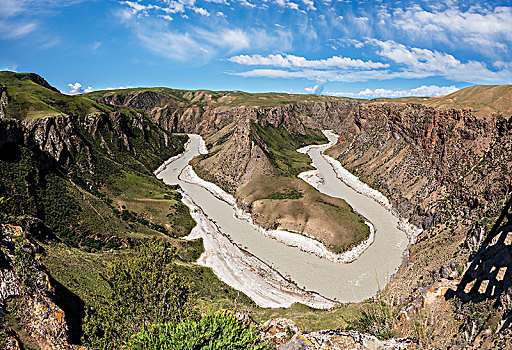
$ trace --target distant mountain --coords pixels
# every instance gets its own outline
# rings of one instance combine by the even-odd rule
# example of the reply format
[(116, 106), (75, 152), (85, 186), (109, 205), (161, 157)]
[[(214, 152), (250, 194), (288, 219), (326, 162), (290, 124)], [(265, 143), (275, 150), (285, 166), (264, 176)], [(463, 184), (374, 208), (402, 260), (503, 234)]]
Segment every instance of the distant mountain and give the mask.
[(454, 108), (459, 109), (470, 108), (474, 110), (475, 115), (480, 116), (488, 115), (492, 113), (501, 114), (507, 116), (512, 115), (512, 85), (477, 85), (462, 89), (448, 95), (432, 97), (410, 97), (390, 99), (386, 98), (378, 98), (370, 101), (377, 102), (418, 103), (428, 106), (444, 108)]
[(512, 115), (512, 85), (478, 85), (459, 90), (451, 94), (444, 96), (433, 97), (425, 104), (429, 105), (433, 105), (445, 108), (470, 108), (474, 109), (476, 114), (480, 116), (492, 113), (502, 114), (508, 116)]

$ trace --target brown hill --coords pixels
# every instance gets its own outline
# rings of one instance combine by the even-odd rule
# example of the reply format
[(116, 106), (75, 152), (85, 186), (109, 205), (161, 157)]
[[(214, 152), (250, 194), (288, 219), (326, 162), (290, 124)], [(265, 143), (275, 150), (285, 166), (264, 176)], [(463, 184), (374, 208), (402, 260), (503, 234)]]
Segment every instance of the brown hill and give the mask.
[(494, 113), (508, 116), (512, 116), (512, 85), (507, 84), (505, 85), (478, 85), (465, 88), (448, 95), (432, 97), (408, 97), (391, 99), (385, 98), (372, 99), (371, 102), (385, 102), (408, 103), (416, 103), (428, 106), (448, 109), (452, 108), (461, 109), (472, 108), (476, 117), (482, 117)]

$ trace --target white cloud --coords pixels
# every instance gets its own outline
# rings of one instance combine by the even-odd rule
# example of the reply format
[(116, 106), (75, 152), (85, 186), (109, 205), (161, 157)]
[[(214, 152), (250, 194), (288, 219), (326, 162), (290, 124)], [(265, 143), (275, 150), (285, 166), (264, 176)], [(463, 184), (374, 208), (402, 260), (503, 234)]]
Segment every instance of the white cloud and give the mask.
[[(179, 13), (183, 14), (184, 17), (189, 18), (184, 13), (188, 10), (200, 15), (207, 17), (211, 16), (210, 15), (209, 11), (204, 8), (196, 6), (196, 0), (167, 0), (162, 3), (156, 2), (158, 4), (143, 4), (138, 1), (121, 1), (120, 4), (126, 5), (130, 10), (132, 14), (136, 14), (143, 17), (148, 16), (151, 11), (157, 14), (157, 16), (169, 20), (169, 15)], [(228, 4), (224, 1), (206, 1), (209, 2)]]
[(82, 84), (78, 82), (74, 83), (75, 84), (71, 83), (67, 85), (71, 88), (70, 89), (69, 94), (73, 95), (76, 94), (86, 93), (94, 91), (93, 87), (89, 86), (87, 88), (83, 89)]
[(156, 8), (156, 6), (152, 5), (144, 5), (137, 2), (127, 1), (125, 1), (121, 3), (127, 5), (131, 8), (133, 13), (137, 13), (138, 12)]
[(218, 26), (215, 30), (194, 26), (190, 26), (188, 31), (170, 29), (166, 26), (161, 26), (154, 23), (147, 23), (136, 18), (132, 18), (127, 22), (144, 46), (158, 55), (179, 61), (191, 61), (195, 64), (204, 64), (216, 56), (236, 53), (249, 48), (256, 50), (260, 49), (277, 48), (290, 49), (292, 41), (291, 31), (276, 28), (271, 33), (261, 29), (255, 29), (243, 30), (239, 28), (233, 28)]
[(159, 17), (164, 19), (168, 21), (172, 21), (173, 19), (174, 18), (168, 15), (159, 15)]
[(471, 61), (463, 62), (449, 54), (431, 50), (412, 47), (408, 47), (404, 45), (391, 40), (383, 41), (373, 39), (368, 42), (379, 47), (378, 54), (389, 59), (397, 64), (404, 66), (402, 73), (404, 77), (411, 77), (415, 76), (419, 78), (434, 76), (439, 76), (450, 80), (477, 83), (482, 83), (495, 82), (499, 83), (512, 80), (512, 71), (509, 69), (489, 70), (484, 62), (469, 60)]
[(85, 0), (0, 0), (0, 39), (18, 39), (36, 31), (40, 25), (39, 21), (35, 19), (37, 16), (42, 17), (46, 15), (51, 14), (53, 10), (78, 3)]
[[(243, 50), (250, 48), (254, 50), (278, 48), (285, 50), (290, 49), (292, 42), (292, 35), (290, 30), (272, 27), (269, 29), (247, 26), (238, 27), (230, 25), (225, 19), (226, 15), (222, 12), (210, 12), (206, 9), (197, 6), (195, 0), (171, 0), (165, 1), (165, 6), (155, 0), (149, 5), (134, 0), (120, 2), (125, 8), (117, 14), (122, 22), (132, 30), (143, 46), (156, 54), (173, 60), (190, 62), (194, 65), (200, 65), (209, 62), (212, 58), (235, 54)], [(183, 18), (188, 19), (187, 13), (198, 13), (205, 18), (202, 22), (198, 21), (174, 26), (168, 22), (173, 20), (171, 14), (180, 13)], [(217, 0), (205, 1), (220, 4), (230, 4), (226, 1)], [(215, 21), (216, 25), (212, 26), (210, 21)], [(215, 18), (206, 20), (210, 16)]]
[(323, 91), (325, 86), (326, 82), (325, 80), (321, 81), (318, 81), (316, 85), (312, 87), (309, 87), (304, 89), (306, 93), (313, 94), (322, 94)]
[(10, 68), (4, 67), (5, 68), (0, 68), (0, 71), (6, 71), (17, 72), (17, 67), (15, 66)]
[(391, 25), (407, 33), (409, 37), (427, 38), (444, 42), (455, 45), (465, 42), (472, 45), (467, 48), (487, 53), (493, 47), (503, 51), (511, 46), (502, 42), (512, 42), (512, 7), (497, 6), (490, 9), (479, 6), (473, 6), (464, 11), (454, 6), (449, 6), (442, 9), (428, 11), (416, 5), (405, 9), (397, 8), (381, 17), (387, 25)]
[(312, 0), (302, 0), (302, 1), (307, 8), (307, 9), (312, 10), (316, 10), (316, 7), (314, 5), (314, 1)]
[(367, 89), (360, 91), (356, 93), (346, 92), (326, 92), (325, 95), (359, 98), (372, 99), (370, 98), (387, 97), (395, 98), (400, 97), (409, 97), (414, 96), (423, 97), (421, 96), (427, 97), (443, 95), (447, 95), (452, 93), (458, 90), (455, 86), (444, 86), (430, 85), (428, 86), (424, 85), (417, 88), (406, 90), (393, 90), (380, 88), (372, 90), (367, 88)]
[(97, 41), (93, 43), (91, 47), (92, 51), (94, 51), (98, 49), (102, 44), (102, 43)]
[(37, 22), (21, 23), (14, 23), (0, 20), (0, 37), (6, 39), (16, 39), (24, 36), (34, 31), (37, 27)]
[(202, 15), (208, 17), (210, 16), (210, 14), (207, 10), (203, 8), (196, 7), (194, 8), (193, 9), (194, 12)]
[(385, 68), (390, 65), (379, 62), (365, 61), (358, 59), (353, 59), (348, 57), (334, 56), (329, 58), (316, 60), (309, 60), (303, 57), (292, 55), (287, 55), (275, 54), (273, 55), (264, 56), (258, 55), (240, 55), (229, 58), (229, 61), (244, 65), (253, 65), (268, 66), (292, 68), (301, 68), (324, 69), (336, 68), (341, 69), (353, 68), (357, 69), (380, 68)]
[(257, 6), (251, 3), (246, 0), (239, 0), (240, 4), (244, 6), (252, 8), (256, 7)]
[[(512, 67), (509, 62), (495, 61), (493, 65), (493, 69), (489, 69), (485, 63), (479, 61), (471, 60), (464, 62), (450, 54), (433, 50), (414, 47), (409, 47), (391, 40), (385, 41), (374, 39), (368, 39), (365, 43), (369, 48), (373, 47), (376, 54), (383, 58), (385, 62), (364, 61), (347, 57), (334, 56), (330, 58), (317, 60), (309, 60), (304, 57), (277, 54), (265, 56), (257, 55), (242, 55), (231, 57), (229, 61), (240, 64), (251, 66), (263, 66), (276, 67), (269, 69), (255, 69), (231, 74), (246, 77), (259, 77), (295, 79), (299, 78), (313, 80), (349, 82), (360, 82), (373, 80), (410, 79), (420, 79), (432, 77), (440, 77), (452, 81), (472, 83), (476, 84), (489, 83), (502, 84), (512, 81)], [(359, 43), (346, 42), (352, 45)]]
[(116, 88), (108, 87), (104, 89), (106, 90), (115, 90), (130, 89), (134, 87), (130, 85), (131, 86), (125, 86), (127, 87), (121, 86), (120, 86)]
[(71, 83), (67, 85), (71, 88), (70, 89), (69, 93), (72, 94), (77, 94), (82, 92), (82, 85), (78, 82), (74, 84)]

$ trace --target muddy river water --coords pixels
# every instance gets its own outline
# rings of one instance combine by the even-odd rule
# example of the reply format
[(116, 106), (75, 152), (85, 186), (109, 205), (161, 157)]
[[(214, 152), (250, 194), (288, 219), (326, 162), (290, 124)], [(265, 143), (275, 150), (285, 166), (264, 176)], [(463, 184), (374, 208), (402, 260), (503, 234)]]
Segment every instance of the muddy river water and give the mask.
[[(277, 271), (302, 289), (313, 291), (326, 298), (342, 302), (357, 302), (373, 296), (386, 284), (390, 276), (395, 273), (401, 263), (404, 251), (407, 249), (408, 239), (405, 233), (397, 228), (398, 220), (391, 212), (373, 199), (360, 193), (347, 185), (338, 178), (332, 166), (322, 152), (331, 145), (310, 148), (306, 151), (311, 157), (313, 166), (318, 169), (318, 177), (322, 180), (317, 185), (318, 190), (328, 195), (345, 199), (354, 209), (372, 223), (375, 229), (375, 237), (373, 243), (354, 261), (350, 263), (334, 262), (308, 253), (261, 234), (249, 221), (235, 216), (235, 209), (203, 186), (187, 182), (180, 175), (192, 158), (205, 151), (201, 137), (197, 135), (190, 135), (190, 140), (183, 154), (168, 161), (166, 166), (162, 166), (156, 175), (168, 184), (179, 184), (183, 190), (194, 203), (215, 225), (220, 232), (230, 239), (232, 243), (256, 257), (269, 268)], [(258, 279), (251, 279), (244, 285), (244, 269), (237, 270), (237, 262), (233, 260), (233, 266), (229, 266), (230, 273), (223, 272), (212, 263), (209, 267), (225, 282), (246, 293), (262, 306), (289, 306), (285, 298), (265, 302), (265, 291), (258, 291)], [(205, 245), (205, 254), (223, 256), (227, 247), (209, 247)], [(332, 143), (338, 139), (336, 135), (326, 133)], [(263, 282), (266, 276), (260, 276)], [(317, 305), (310, 302), (311, 307)], [(230, 280), (237, 281), (230, 284)], [(229, 261), (227, 256), (224, 261)]]

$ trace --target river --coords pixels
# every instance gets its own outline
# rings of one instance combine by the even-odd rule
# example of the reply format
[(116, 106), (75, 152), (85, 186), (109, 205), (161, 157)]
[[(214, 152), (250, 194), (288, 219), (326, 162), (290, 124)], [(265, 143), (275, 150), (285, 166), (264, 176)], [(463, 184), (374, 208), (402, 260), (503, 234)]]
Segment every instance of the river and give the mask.
[[(157, 176), (168, 184), (179, 184), (183, 190), (190, 198), (216, 226), (219, 230), (238, 246), (242, 248), (293, 281), (301, 288), (315, 292), (327, 298), (341, 302), (358, 302), (373, 296), (377, 293), (379, 287), (384, 287), (391, 275), (395, 273), (401, 263), (404, 251), (407, 249), (408, 241), (406, 234), (397, 228), (398, 220), (392, 213), (374, 200), (357, 192), (340, 181), (333, 168), (321, 153), (330, 145), (310, 148), (307, 152), (313, 160), (312, 165), (317, 168), (322, 182), (318, 187), (320, 191), (334, 197), (343, 198), (358, 212), (373, 224), (376, 230), (374, 242), (354, 262), (346, 264), (322, 259), (263, 235), (247, 221), (236, 217), (234, 208), (224, 201), (220, 200), (205, 188), (185, 181), (179, 176), (192, 158), (204, 152), (204, 143), (199, 135), (190, 135), (190, 140), (183, 154), (170, 160), (166, 166), (162, 166)], [(230, 283), (229, 276), (212, 266), (213, 271), (225, 282), (249, 295), (257, 293), (258, 285), (244, 285), (243, 280), (244, 269), (237, 270), (236, 262), (232, 263), (230, 274), (237, 282)], [(289, 306), (288, 302), (260, 303), (255, 296), (254, 300), (261, 306)], [(223, 255), (224, 248), (217, 251), (204, 253)], [(336, 135), (329, 134), (330, 141), (334, 143)], [(327, 307), (328, 303), (318, 303), (318, 307)], [(249, 284), (258, 284), (253, 279)], [(317, 305), (311, 302), (310, 306)]]

